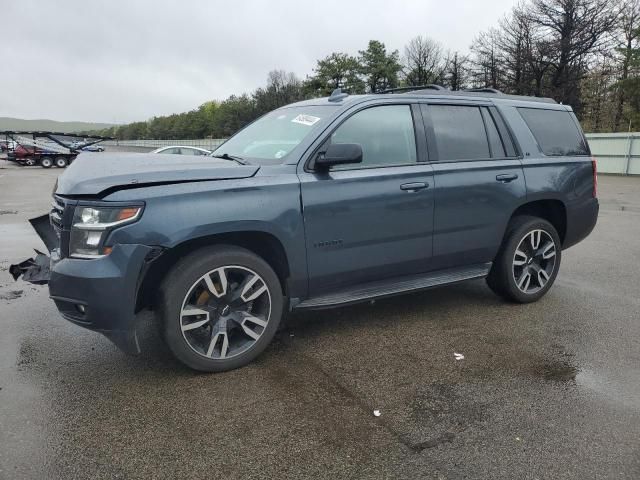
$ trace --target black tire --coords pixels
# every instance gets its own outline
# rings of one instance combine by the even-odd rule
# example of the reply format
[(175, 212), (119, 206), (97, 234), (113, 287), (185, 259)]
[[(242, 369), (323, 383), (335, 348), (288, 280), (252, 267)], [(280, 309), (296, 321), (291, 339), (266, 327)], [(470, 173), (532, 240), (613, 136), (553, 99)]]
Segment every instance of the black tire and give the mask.
[[(205, 372), (222, 372), (245, 366), (262, 353), (271, 341), (277, 330), (282, 316), (284, 301), (281, 284), (276, 274), (266, 261), (250, 251), (239, 247), (224, 245), (217, 245), (196, 250), (178, 262), (169, 272), (162, 283), (158, 303), (158, 319), (161, 332), (169, 348), (177, 359), (192, 369)], [(187, 335), (183, 331), (184, 306), (192, 293), (203, 277), (224, 267), (233, 270), (238, 268), (245, 269), (259, 276), (267, 290), (270, 307), (266, 322), (258, 339), (249, 341), (250, 346), (245, 350), (226, 358), (210, 358), (203, 351), (199, 353), (187, 339)], [(212, 339), (214, 326), (221, 320), (210, 321), (210, 326), (203, 326), (204, 332), (197, 330), (200, 337)], [(244, 336), (235, 322), (227, 322), (236, 328), (224, 337), (231, 346), (231, 339)], [(233, 284), (229, 282), (228, 293), (233, 295)], [(223, 301), (208, 295), (214, 303)], [(209, 313), (214, 318), (218, 318), (215, 313)], [(237, 291), (243, 285), (239, 285), (235, 291), (237, 296)], [(207, 328), (211, 329), (207, 338)], [(225, 308), (218, 305), (212, 308)]]
[(35, 166), (37, 163), (35, 159), (33, 158), (28, 158), (24, 160), (23, 165), (28, 166)]
[(68, 160), (64, 157), (63, 157), (60, 156), (55, 158), (55, 166), (58, 168), (66, 168), (66, 167), (68, 164)]
[(42, 168), (46, 168), (47, 169), (52, 167), (53, 165), (53, 161), (48, 157), (44, 157), (40, 159), (40, 164)]
[[(493, 263), (492, 268), (486, 280), (490, 288), (497, 294), (511, 301), (518, 303), (529, 303), (539, 300), (552, 286), (558, 273), (561, 261), (561, 243), (558, 233), (551, 223), (541, 218), (527, 215), (522, 215), (514, 218), (509, 225), (500, 249)], [(532, 248), (530, 239), (539, 231), (543, 232), (540, 236), (547, 240), (546, 245), (552, 240), (554, 245), (554, 255), (546, 261), (540, 251), (544, 245), (540, 245), (537, 250)], [(521, 260), (521, 254), (516, 257), (516, 250), (520, 245), (529, 248), (529, 255), (525, 255), (526, 260)], [(529, 271), (530, 279), (526, 282), (526, 271)], [(516, 276), (523, 281), (520, 288)], [(522, 266), (515, 265), (516, 261), (520, 263), (525, 262)], [(542, 279), (539, 270), (544, 270)], [(540, 284), (548, 276), (545, 284)], [(522, 287), (526, 290), (530, 286), (530, 291), (523, 291)], [(551, 254), (550, 249), (545, 255)], [(552, 257), (553, 265), (549, 264)]]

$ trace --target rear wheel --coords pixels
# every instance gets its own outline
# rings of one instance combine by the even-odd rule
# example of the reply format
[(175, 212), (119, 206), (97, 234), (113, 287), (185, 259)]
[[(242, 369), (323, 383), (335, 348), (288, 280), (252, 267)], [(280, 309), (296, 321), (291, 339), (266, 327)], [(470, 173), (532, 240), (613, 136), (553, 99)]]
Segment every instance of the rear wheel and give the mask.
[(47, 169), (52, 167), (53, 163), (52, 159), (49, 157), (44, 157), (40, 159), (40, 164), (43, 168), (47, 168)]
[(64, 157), (56, 157), (55, 160), (55, 166), (58, 168), (65, 168), (68, 164), (68, 162), (66, 158)]
[(518, 216), (513, 219), (506, 233), (505, 238), (487, 279), (488, 286), (496, 293), (512, 301), (520, 303), (527, 303), (535, 301), (542, 297), (553, 285), (559, 269), (561, 258), (561, 243), (558, 233), (551, 223), (541, 218), (529, 216)]
[(196, 370), (211, 372), (226, 371), (244, 366), (258, 356), (272, 340), (281, 319), (284, 302), (281, 285), (273, 269), (261, 258), (246, 249), (230, 246), (217, 246), (197, 250), (176, 264), (166, 277), (161, 287), (159, 310), (162, 333), (173, 354), (183, 363)]

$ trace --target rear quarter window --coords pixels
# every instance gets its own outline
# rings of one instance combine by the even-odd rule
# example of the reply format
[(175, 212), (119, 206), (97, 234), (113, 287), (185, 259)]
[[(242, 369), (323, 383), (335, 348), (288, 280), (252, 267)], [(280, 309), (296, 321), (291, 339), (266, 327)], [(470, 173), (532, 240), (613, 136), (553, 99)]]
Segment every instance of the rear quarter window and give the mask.
[(571, 113), (567, 111), (538, 109), (532, 108), (519, 107), (517, 109), (534, 136), (543, 153), (548, 156), (562, 156), (589, 155), (589, 151), (583, 136), (576, 124)]

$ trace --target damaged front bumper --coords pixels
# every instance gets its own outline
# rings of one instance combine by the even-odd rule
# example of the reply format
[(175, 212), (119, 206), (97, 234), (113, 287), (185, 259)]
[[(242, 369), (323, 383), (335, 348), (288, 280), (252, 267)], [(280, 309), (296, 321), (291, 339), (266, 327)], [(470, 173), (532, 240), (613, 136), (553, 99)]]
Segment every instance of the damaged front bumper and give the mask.
[(57, 237), (46, 216), (29, 221), (50, 251), (51, 257), (39, 252), (36, 257), (10, 267), (10, 272), (16, 279), (22, 276), (23, 280), (38, 284), (48, 284), (50, 296), (63, 317), (75, 324), (104, 334), (125, 352), (132, 354), (140, 354), (140, 349), (137, 337), (135, 314), (136, 297), (141, 277), (148, 258), (152, 257), (153, 247), (137, 244), (116, 244), (109, 255), (93, 259), (61, 258), (57, 249)]

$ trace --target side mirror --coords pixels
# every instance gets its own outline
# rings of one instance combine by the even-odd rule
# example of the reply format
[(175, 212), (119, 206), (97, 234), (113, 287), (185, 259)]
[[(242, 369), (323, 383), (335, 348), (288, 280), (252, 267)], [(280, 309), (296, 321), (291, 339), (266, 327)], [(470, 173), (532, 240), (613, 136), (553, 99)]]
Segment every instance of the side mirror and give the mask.
[(361, 163), (363, 158), (362, 148), (360, 144), (348, 144), (330, 144), (325, 153), (320, 153), (315, 160), (314, 167), (317, 170), (327, 169), (334, 165)]

